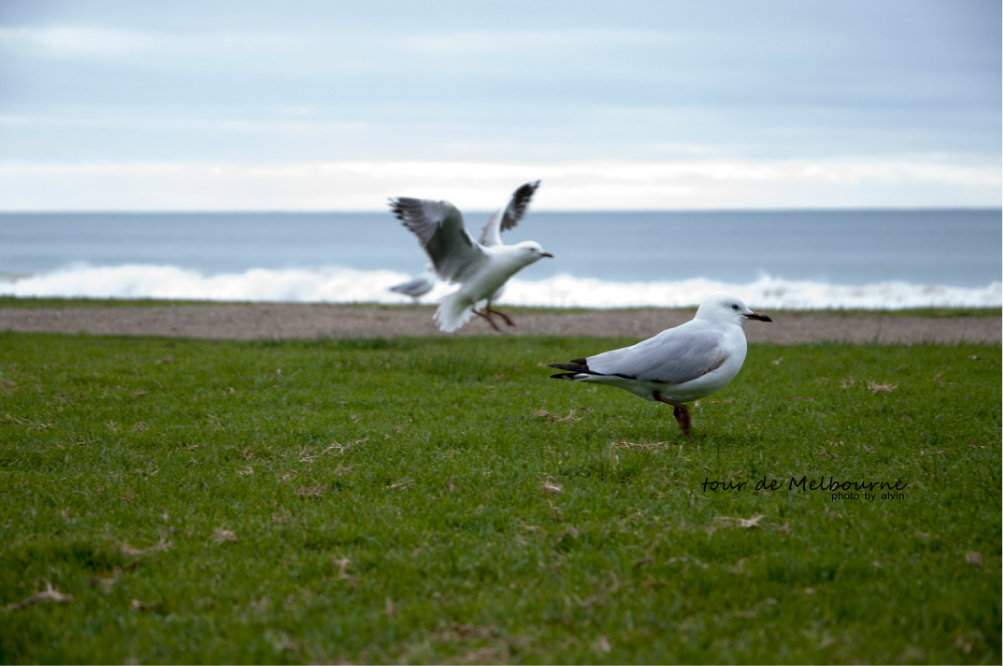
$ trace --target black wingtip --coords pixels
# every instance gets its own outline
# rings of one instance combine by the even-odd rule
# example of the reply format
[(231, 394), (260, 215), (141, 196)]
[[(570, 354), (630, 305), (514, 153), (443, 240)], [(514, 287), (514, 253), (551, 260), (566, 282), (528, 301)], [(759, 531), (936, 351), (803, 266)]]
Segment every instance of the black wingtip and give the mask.
[(594, 371), (589, 368), (585, 359), (574, 359), (571, 363), (565, 364), (549, 364), (548, 367), (563, 370), (570, 371), (570, 375), (554, 375), (553, 378), (571, 378), (577, 375), (585, 374), (590, 375), (602, 375)]
[(548, 367), (564, 370), (576, 372), (587, 372), (588, 368), (579, 364), (549, 364)]
[(388, 204), (391, 208), (391, 212), (400, 220), (403, 221), (403, 209), (400, 198), (396, 198), (390, 197), (388, 200)]
[(507, 213), (514, 219), (509, 224), (510, 227), (523, 218), (536, 189), (529, 184), (524, 184), (513, 193)]
[(421, 200), (408, 197), (400, 197), (394, 198), (392, 197), (388, 199), (391, 210), (396, 217), (406, 225), (408, 221), (409, 213), (413, 214), (416, 210), (420, 210), (421, 204)]

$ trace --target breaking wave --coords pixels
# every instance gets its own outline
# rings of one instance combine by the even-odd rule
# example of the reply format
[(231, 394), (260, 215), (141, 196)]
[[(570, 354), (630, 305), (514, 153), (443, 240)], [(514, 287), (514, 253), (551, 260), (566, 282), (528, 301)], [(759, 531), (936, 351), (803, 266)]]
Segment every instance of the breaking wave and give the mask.
[[(696, 305), (711, 293), (724, 291), (738, 295), (757, 308), (822, 309), (830, 308), (895, 309), (922, 307), (998, 307), (1003, 305), (1003, 286), (999, 281), (973, 288), (889, 281), (863, 285), (845, 285), (803, 280), (790, 280), (764, 275), (744, 285), (701, 278), (670, 282), (623, 283), (562, 275), (537, 281), (509, 280), (501, 302), (514, 305), (564, 307), (611, 308), (650, 306), (675, 307)], [(409, 275), (389, 270), (364, 271), (335, 267), (311, 269), (251, 269), (244, 272), (209, 275), (168, 265), (137, 265), (75, 266), (39, 275), (0, 277), (0, 294), (27, 297), (138, 298), (227, 301), (404, 303), (410, 298), (386, 291), (390, 286), (408, 279)], [(431, 303), (454, 289), (441, 283), (421, 299)]]

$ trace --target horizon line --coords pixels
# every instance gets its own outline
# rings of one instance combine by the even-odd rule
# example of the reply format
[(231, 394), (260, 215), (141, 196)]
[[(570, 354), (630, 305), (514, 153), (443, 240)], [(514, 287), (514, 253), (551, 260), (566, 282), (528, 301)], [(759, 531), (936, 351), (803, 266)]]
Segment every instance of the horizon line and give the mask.
[[(711, 213), (806, 212), (922, 212), (945, 211), (993, 211), (1003, 213), (1003, 206), (959, 205), (876, 206), (771, 207), (682, 208), (581, 208), (569, 209), (533, 208), (532, 213)], [(390, 213), (389, 209), (368, 208), (364, 209), (263, 209), (57, 209), (35, 210), (0, 210), (0, 215), (65, 214), (275, 214), (320, 214), (343, 213), (349, 214)], [(469, 213), (494, 213), (495, 209), (483, 209), (471, 208), (463, 211)]]

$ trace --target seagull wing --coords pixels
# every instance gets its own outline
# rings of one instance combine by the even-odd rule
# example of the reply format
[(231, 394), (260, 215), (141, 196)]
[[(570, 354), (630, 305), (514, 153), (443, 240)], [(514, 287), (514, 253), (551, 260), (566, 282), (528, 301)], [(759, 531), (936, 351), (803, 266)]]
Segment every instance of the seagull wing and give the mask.
[(485, 247), (502, 244), (501, 237), (501, 232), (515, 227), (525, 214), (527, 208), (533, 195), (540, 184), (539, 180), (522, 185), (514, 192), (506, 206), (495, 212), (483, 229), (480, 242)]
[(388, 291), (414, 296), (420, 296), (431, 290), (434, 286), (433, 282), (427, 277), (423, 276), (419, 276), (399, 284), (389, 287)]
[(663, 332), (656, 336), (630, 347), (609, 351), (586, 359), (588, 369), (597, 373), (676, 385), (696, 379), (719, 368), (729, 356), (721, 345), (722, 332), (701, 327), (683, 325)]
[(463, 218), (458, 209), (448, 202), (401, 197), (389, 200), (393, 212), (418, 238), (420, 244), (431, 260), (438, 275), (444, 280), (451, 282), (462, 282), (487, 260), (482, 245), (473, 241), (465, 229)]

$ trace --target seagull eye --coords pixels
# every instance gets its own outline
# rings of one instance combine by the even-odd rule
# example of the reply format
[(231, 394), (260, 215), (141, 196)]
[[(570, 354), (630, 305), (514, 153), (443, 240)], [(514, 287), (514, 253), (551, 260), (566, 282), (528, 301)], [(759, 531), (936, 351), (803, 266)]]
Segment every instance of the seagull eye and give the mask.
[(732, 309), (737, 311), (739, 308), (737, 304), (733, 304), (732, 307)]

